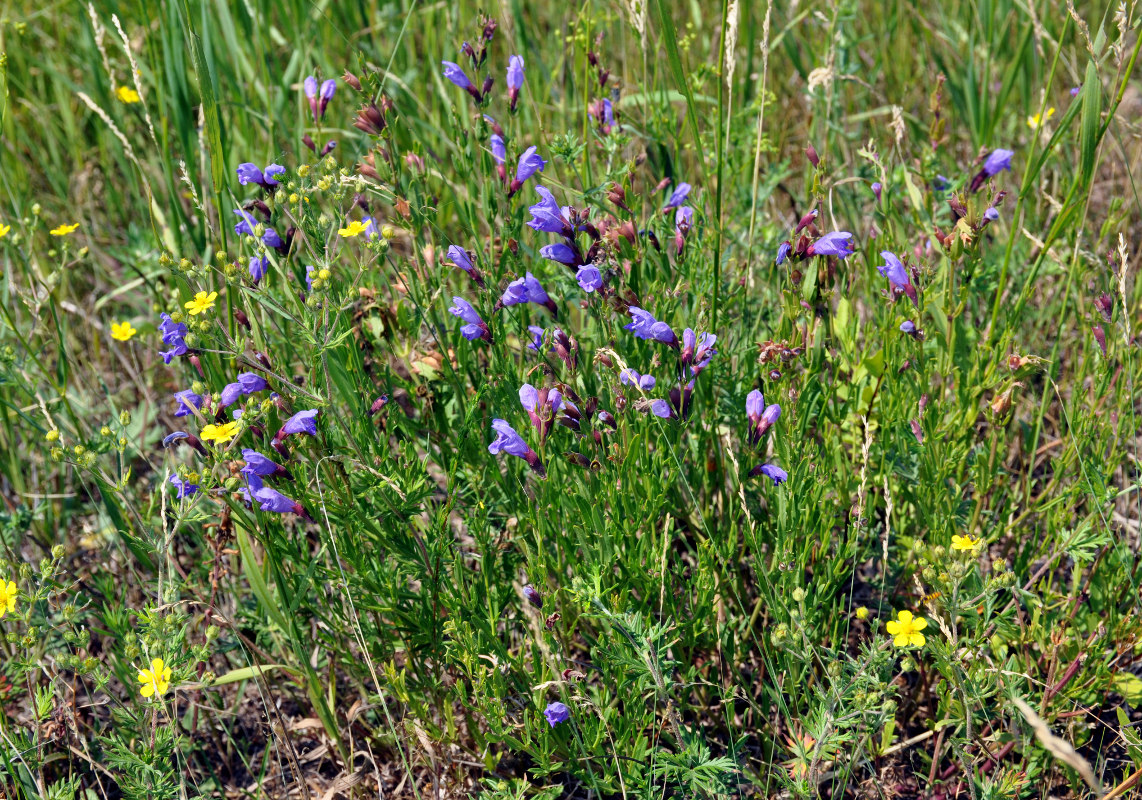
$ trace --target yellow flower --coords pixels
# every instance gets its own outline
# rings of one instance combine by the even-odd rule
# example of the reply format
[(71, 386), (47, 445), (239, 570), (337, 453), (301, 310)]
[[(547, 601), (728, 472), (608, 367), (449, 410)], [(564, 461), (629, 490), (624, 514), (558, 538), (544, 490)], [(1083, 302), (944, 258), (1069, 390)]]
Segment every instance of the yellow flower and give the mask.
[(218, 292), (208, 292), (201, 291), (196, 294), (194, 299), (184, 304), (190, 315), (195, 316), (213, 308), (215, 301), (218, 296)]
[(7, 613), (14, 613), (18, 596), (18, 590), (17, 585), (13, 580), (6, 583), (0, 578), (0, 619)]
[(338, 230), (339, 235), (345, 238), (355, 237), (369, 229), (368, 225), (359, 221), (352, 221), (346, 228), (342, 228)]
[(142, 670), (138, 673), (137, 678), (141, 684), (140, 694), (144, 697), (150, 697), (154, 695), (162, 696), (169, 689), (172, 672), (171, 668), (164, 665), (164, 661), (160, 657), (152, 660), (150, 668)]
[(111, 326), (111, 335), (114, 340), (124, 342), (130, 340), (138, 331), (132, 327), (130, 322), (113, 322)]
[(969, 536), (952, 535), (952, 550), (957, 551), (971, 551), (976, 548), (980, 541)]
[(1052, 118), (1055, 112), (1054, 106), (1047, 109), (1044, 115), (1036, 114), (1028, 116), (1027, 121), (1028, 126), (1033, 130), (1036, 130)]
[(68, 235), (80, 227), (78, 222), (73, 224), (62, 224), (51, 230), (50, 234), (54, 236), (60, 236), (60, 237)]
[(122, 103), (131, 104), (140, 102), (140, 95), (132, 88), (125, 86), (121, 86), (114, 91), (116, 96)]
[(893, 644), (898, 647), (904, 647), (911, 644), (921, 648), (925, 643), (925, 638), (921, 632), (927, 625), (927, 620), (921, 617), (916, 617), (908, 610), (898, 611), (897, 619), (887, 622), (886, 627), (887, 632), (894, 637)]
[(235, 437), (239, 430), (240, 425), (239, 421), (235, 420), (221, 425), (215, 424), (208, 424), (201, 431), (200, 436), (201, 440), (218, 442), (220, 444), (224, 443)]
[(858, 620), (867, 620), (869, 613), (867, 607), (861, 606), (856, 609), (855, 614)]
[(0, 238), (4, 237), (9, 233), (11, 229), (11, 225), (0, 224)]

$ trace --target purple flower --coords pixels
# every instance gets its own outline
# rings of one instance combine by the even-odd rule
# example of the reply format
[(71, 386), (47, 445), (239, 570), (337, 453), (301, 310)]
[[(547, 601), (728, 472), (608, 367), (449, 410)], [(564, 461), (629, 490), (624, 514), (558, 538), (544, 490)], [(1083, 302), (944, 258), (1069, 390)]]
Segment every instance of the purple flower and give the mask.
[(692, 328), (685, 328), (682, 337), (681, 359), (683, 364), (691, 366), (692, 375), (696, 376), (707, 367), (717, 351), (714, 347), (718, 336), (708, 333), (696, 334)]
[(305, 280), (308, 292), (312, 292), (313, 288), (312, 283), (312, 274), (316, 271), (314, 266), (310, 265), (306, 265), (306, 271)]
[(507, 453), (525, 459), (531, 449), (524, 439), (504, 420), (498, 418), (493, 420), (492, 428), (498, 434), (488, 448), (489, 452), (493, 454)]
[(746, 412), (751, 426), (748, 437), (750, 443), (755, 444), (759, 442), (761, 438), (772, 425), (776, 423), (781, 414), (781, 407), (777, 404), (765, 405), (762, 393), (756, 389), (747, 394), (746, 403)]
[(260, 376), (255, 373), (247, 372), (237, 375), (237, 382), (226, 385), (220, 394), (220, 404), (222, 408), (226, 408), (238, 400), (241, 396), (255, 392), (265, 390), (268, 386), (267, 382)]
[(537, 455), (522, 438), (505, 420), (497, 418), (493, 420), (492, 427), (497, 436), (488, 447), (488, 451), (493, 454), (506, 453), (523, 459), (542, 477), (546, 476), (545, 470)]
[(507, 71), (507, 86), (511, 89), (518, 90), (522, 87), (524, 80), (524, 61), (522, 57), (518, 55), (510, 55)]
[(532, 335), (532, 341), (527, 345), (528, 349), (540, 354), (543, 343), (546, 329), (538, 326), (529, 325), (528, 330)]
[(564, 704), (560, 702), (553, 702), (548, 705), (544, 712), (544, 716), (552, 729), (560, 723), (565, 722), (570, 718), (570, 709)]
[(636, 306), (630, 306), (629, 311), (632, 318), (632, 322), (624, 326), (624, 329), (631, 331), (637, 338), (644, 339), (652, 338), (651, 329), (656, 322), (653, 316), (648, 312)]
[(657, 380), (649, 374), (643, 375), (630, 368), (621, 370), (619, 376), (621, 384), (635, 386), (644, 391), (648, 391), (654, 388)]
[(561, 263), (567, 266), (574, 268), (578, 267), (580, 263), (580, 257), (576, 249), (564, 243), (557, 243), (544, 246), (540, 250), (540, 254), (543, 258)]
[(234, 213), (240, 217), (240, 222), (234, 226), (235, 233), (239, 235), (254, 236), (256, 227), (259, 224), (255, 218), (247, 212), (241, 209), (234, 209)]
[[(240, 217), (240, 221), (234, 226), (235, 233), (239, 235), (256, 236), (256, 228), (260, 223), (249, 213), (241, 209), (235, 209), (234, 213)], [(272, 227), (265, 227), (261, 240), (266, 246), (278, 249), (283, 247), (284, 243), (277, 232)]]
[(262, 172), (254, 163), (248, 162), (240, 163), (236, 170), (240, 185), (245, 185), (252, 183), (264, 185), (264, 177)]
[(906, 320), (899, 325), (899, 330), (904, 333), (910, 335), (914, 334), (917, 330), (915, 324), (910, 320)]
[(190, 349), (186, 344), (184, 338), (188, 330), (184, 323), (174, 323), (169, 314), (163, 312), (159, 327), (164, 344), (171, 345), (172, 349), (168, 351), (160, 353), (165, 363), (169, 364), (174, 357), (189, 353)]
[(458, 64), (447, 61), (441, 61), (444, 68), (444, 77), (461, 89), (470, 90), (475, 88), (463, 70)]
[(303, 90), (310, 103), (315, 122), (324, 117), (325, 108), (336, 92), (336, 80), (328, 79), (321, 83), (319, 88), (317, 79), (311, 75), (306, 78), (303, 83)]
[(251, 493), (254, 500), (258, 502), (261, 510), (282, 514), (291, 512), (304, 517), (308, 516), (305, 512), (300, 503), (269, 487), (262, 485)]
[(759, 423), (765, 406), (763, 394), (758, 390), (755, 389), (748, 393), (746, 400), (746, 413), (752, 427), (756, 427)]
[(173, 395), (178, 404), (178, 408), (174, 414), (175, 417), (181, 417), (188, 416), (194, 413), (194, 410), (202, 408), (203, 396), (194, 393), (193, 390), (188, 389), (178, 392)]
[(502, 136), (493, 133), (490, 138), (491, 150), (494, 161), (499, 165), (504, 165), (506, 162), (506, 148)]
[(984, 162), (982, 171), (988, 177), (992, 177), (1005, 170), (1011, 170), (1011, 162), (1014, 152), (1010, 150), (1000, 149), (996, 149), (989, 154)]
[(472, 306), (467, 301), (455, 295), (452, 299), (453, 305), (448, 309), (450, 313), (468, 324), (461, 327), (461, 334), (469, 341), (473, 341), (478, 338), (482, 338), (490, 342), (491, 338), (489, 328)]
[(545, 439), (554, 423), (556, 414), (563, 405), (563, 399), (561, 393), (556, 389), (537, 389), (530, 384), (524, 384), (520, 389), (518, 395), (521, 404), (528, 414), (533, 424), (539, 433), (541, 442)]
[(265, 275), (269, 266), (269, 259), (265, 256), (257, 257), (250, 260), (248, 266), (248, 270), (254, 283), (258, 284)]
[(1070, 96), (1077, 97), (1081, 91), (1082, 87), (1082, 83), (1070, 89)]
[(609, 98), (604, 98), (603, 105), (604, 124), (609, 127), (613, 127), (615, 124), (615, 120), (613, 112), (613, 104)]
[(557, 308), (542, 286), (532, 273), (527, 272), (523, 278), (519, 278), (509, 283), (501, 299), (501, 303), (505, 306), (515, 305), (530, 302), (545, 306), (554, 314)]
[(537, 172), (542, 172), (547, 163), (542, 157), (537, 154), (537, 147), (531, 146), (521, 154), (517, 167), (517, 172), (512, 184), (514, 191), (518, 191), (519, 187)]
[(991, 222), (997, 221), (1000, 215), (997, 209), (993, 206), (987, 208), (983, 214), (983, 217), (987, 220)]
[(603, 280), (600, 272), (594, 265), (586, 265), (579, 268), (576, 274), (576, 279), (582, 289), (586, 292), (591, 293), (600, 289), (603, 285)]
[(877, 267), (879, 272), (897, 286), (903, 286), (910, 283), (910, 277), (906, 269), (903, 264), (897, 256), (891, 252), (886, 250), (881, 252), (881, 257), (886, 260), (886, 264)]
[(888, 250), (881, 252), (881, 256), (886, 260), (886, 264), (877, 267), (878, 271), (890, 281), (890, 290), (894, 293), (898, 291), (908, 296), (918, 308), (917, 292), (911, 281), (909, 273), (898, 257)]
[(274, 176), (284, 174), (286, 170), (283, 166), (275, 164), (268, 165), (264, 172), (251, 162), (244, 162), (237, 167), (236, 171), (240, 185), (246, 185), (252, 183), (259, 185), (266, 189), (279, 185), (279, 181)]
[(882, 193), (882, 184), (879, 182), (875, 182), (871, 185), (871, 189), (878, 203), (881, 201)]
[(666, 400), (660, 399), (655, 399), (650, 404), (650, 411), (657, 417), (665, 419), (669, 419), (674, 416), (673, 411), (670, 405)]
[(288, 419), (278, 432), (276, 438), (280, 440), (287, 435), (303, 433), (316, 436), (317, 432), (315, 419), (321, 412), (317, 409), (311, 409), (298, 412)]
[(542, 200), (528, 209), (533, 218), (525, 224), (537, 231), (558, 234), (567, 236), (572, 234), (569, 219), (570, 215), (568, 207), (560, 207), (549, 190), (541, 186), (534, 187)]
[(243, 458), (246, 462), (245, 466), (241, 469), (241, 473), (248, 476), (270, 476), (274, 475), (291, 477), (285, 467), (278, 464), (262, 454), (252, 449), (244, 448), (242, 452)]
[(183, 499), (193, 495), (201, 488), (196, 484), (192, 484), (175, 474), (171, 474), (168, 481), (177, 488), (176, 499)]
[(752, 469), (749, 474), (750, 477), (755, 477), (759, 475), (763, 475), (772, 479), (775, 486), (782, 484), (788, 479), (788, 475), (786, 471), (775, 465), (766, 463), (758, 466)]
[(781, 414), (781, 407), (777, 404), (771, 404), (766, 406), (762, 414), (759, 426), (759, 430), (762, 434), (779, 419)]
[(623, 328), (629, 330), (639, 339), (652, 339), (674, 347), (678, 347), (678, 338), (672, 329), (667, 323), (656, 321), (652, 315), (640, 308), (633, 306), (629, 309), (633, 321)]
[(466, 250), (455, 245), (451, 245), (447, 250), (447, 256), (450, 263), (466, 272), (482, 289), (485, 285), (482, 275), (472, 261)]
[(947, 177), (938, 174), (932, 182), (933, 188), (938, 191), (944, 191), (949, 187), (950, 183), (949, 179)]
[(809, 255), (836, 256), (842, 259), (852, 254), (855, 249), (855, 244), (853, 240), (853, 234), (848, 232), (831, 232), (822, 236), (809, 245), (807, 252)]
[(787, 241), (780, 244), (777, 251), (776, 261), (776, 265), (781, 265), (787, 258), (793, 246)]
[(675, 214), (675, 222), (676, 228), (684, 234), (689, 232), (692, 227), (693, 221), (693, 209), (689, 206), (679, 206)]
[(184, 338), (188, 331), (187, 326), (183, 323), (175, 323), (169, 314), (165, 312), (161, 314), (161, 320), (159, 325), (159, 329), (162, 335), (162, 341), (166, 344), (175, 344), (179, 342)]
[(664, 207), (666, 209), (674, 208), (683, 204), (686, 200), (692, 188), (690, 184), (683, 182), (678, 184), (673, 191)]

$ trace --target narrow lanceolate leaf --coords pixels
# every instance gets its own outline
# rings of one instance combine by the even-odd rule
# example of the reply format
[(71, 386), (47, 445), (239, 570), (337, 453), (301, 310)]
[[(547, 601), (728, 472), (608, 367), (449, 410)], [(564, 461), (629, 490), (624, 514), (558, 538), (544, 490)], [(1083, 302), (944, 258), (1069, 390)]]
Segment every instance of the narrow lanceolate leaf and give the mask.
[(224, 186), (225, 174), (224, 157), (221, 139), (221, 127), (213, 77), (207, 62), (200, 37), (190, 26), (189, 9), (184, 7), (184, 14), (182, 18), (184, 33), (191, 45), (194, 66), (201, 98), (206, 141), (209, 145), (212, 183), (216, 193)]
[(1093, 60), (1089, 60), (1087, 67), (1083, 87), (1083, 96), (1080, 127), (1080, 172), (1084, 186), (1089, 186), (1092, 179), (1099, 139), (1102, 105), (1101, 88), (1097, 68)]
[(677, 33), (670, 12), (670, 5), (663, 0), (655, 0), (655, 5), (663, 41), (667, 54), (667, 61), (677, 89), (683, 94), (686, 100), (688, 119), (696, 146), (700, 146), (701, 141), (695, 106), (688, 80), (678, 47)]

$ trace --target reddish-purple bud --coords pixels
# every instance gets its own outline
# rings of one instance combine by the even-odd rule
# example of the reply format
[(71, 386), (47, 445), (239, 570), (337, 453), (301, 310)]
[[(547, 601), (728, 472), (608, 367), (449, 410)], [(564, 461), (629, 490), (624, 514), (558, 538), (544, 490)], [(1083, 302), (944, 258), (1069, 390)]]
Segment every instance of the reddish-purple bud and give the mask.
[(539, 609), (542, 609), (544, 604), (543, 599), (539, 592), (529, 584), (524, 586), (522, 591), (524, 596), (530, 604)]

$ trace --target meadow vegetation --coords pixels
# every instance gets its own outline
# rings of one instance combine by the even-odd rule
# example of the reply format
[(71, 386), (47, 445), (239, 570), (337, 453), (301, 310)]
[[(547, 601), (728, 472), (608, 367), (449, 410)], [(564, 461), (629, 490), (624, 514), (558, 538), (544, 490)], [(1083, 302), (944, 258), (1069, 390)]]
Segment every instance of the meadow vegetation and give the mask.
[(0, 795), (17, 798), (377, 797), (598, 798), (1121, 798), (1142, 791), (1139, 398), (1140, 88), (1134, 71), (1141, 44), (1135, 2), (821, 0), (546, 2), (101, 1), (6, 5), (0, 24), (0, 498)]

